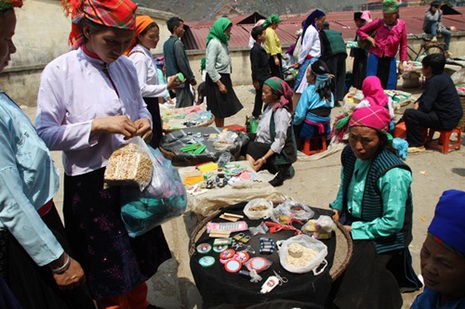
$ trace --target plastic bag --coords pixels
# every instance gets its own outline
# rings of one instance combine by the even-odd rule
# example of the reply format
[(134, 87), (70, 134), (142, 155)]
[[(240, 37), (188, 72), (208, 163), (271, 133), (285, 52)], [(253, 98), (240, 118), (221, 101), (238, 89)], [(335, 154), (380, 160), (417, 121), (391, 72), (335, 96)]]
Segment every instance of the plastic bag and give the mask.
[(139, 190), (129, 187), (121, 187), (122, 199), (121, 216), (130, 237), (135, 237), (141, 235), (171, 219), (180, 215), (185, 211), (187, 204), (186, 192), (179, 175), (178, 171), (174, 168), (169, 160), (165, 159), (159, 150), (151, 148), (145, 144), (146, 148), (149, 152), (153, 167), (152, 178), (150, 183), (141, 193)]
[(146, 146), (145, 142), (140, 138), (134, 138), (129, 140), (129, 143), (118, 148), (113, 152), (109, 159), (104, 176), (104, 182), (105, 186), (138, 186), (141, 191), (145, 189), (149, 184), (151, 180), (153, 172), (153, 167), (151, 162), (150, 153)]
[(246, 216), (251, 220), (267, 219), (268, 218), (272, 215), (273, 207), (273, 203), (265, 199), (259, 198), (258, 199), (254, 199), (248, 202), (245, 206), (243, 211)]
[[(328, 264), (325, 258), (327, 254), (327, 248), (325, 244), (307, 235), (299, 235), (290, 238), (284, 241), (278, 241), (277, 243), (279, 254), (280, 262), (283, 268), (292, 273), (306, 273), (312, 271), (315, 276), (323, 272), (327, 265)], [(321, 264), (325, 265), (317, 271), (317, 269)]]
[(308, 205), (301, 203), (287, 200), (273, 209), (273, 220), (280, 223), (287, 224), (292, 215), (292, 219), (303, 220), (308, 220), (314, 217), (314, 212)]

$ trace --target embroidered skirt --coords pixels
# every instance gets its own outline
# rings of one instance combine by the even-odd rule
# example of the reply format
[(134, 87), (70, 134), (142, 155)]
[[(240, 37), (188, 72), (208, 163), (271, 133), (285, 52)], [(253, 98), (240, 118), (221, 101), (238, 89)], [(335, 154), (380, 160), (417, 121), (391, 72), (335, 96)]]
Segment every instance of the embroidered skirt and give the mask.
[(73, 176), (64, 176), (64, 209), (65, 225), (70, 244), (78, 259), (86, 273), (88, 285), (94, 298), (99, 299), (120, 295), (135, 288), (155, 274), (159, 265), (171, 257), (169, 248), (162, 231), (161, 227), (157, 227), (146, 233), (136, 238), (130, 238), (126, 231), (120, 215), (120, 196), (118, 188), (103, 189), (104, 168), (83, 175)]

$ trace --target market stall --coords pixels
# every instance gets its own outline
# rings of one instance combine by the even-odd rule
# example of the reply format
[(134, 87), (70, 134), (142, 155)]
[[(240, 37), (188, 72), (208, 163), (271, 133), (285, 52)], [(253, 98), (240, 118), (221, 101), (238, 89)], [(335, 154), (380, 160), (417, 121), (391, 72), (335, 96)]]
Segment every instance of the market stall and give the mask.
[[(312, 238), (305, 234), (295, 237), (305, 221), (283, 223), (283, 216), (273, 216), (274, 219), (252, 220), (245, 213), (250, 214), (250, 201), (236, 204), (219, 211), (198, 224), (192, 235), (190, 243), (190, 265), (197, 288), (202, 296), (205, 308), (225, 303), (243, 307), (276, 299), (285, 299), (323, 305), (329, 292), (331, 282), (343, 272), (349, 261), (352, 253), (352, 243), (349, 235), (339, 225), (329, 234), (330, 238), (317, 241), (323, 244), (324, 249), (318, 249), (315, 259), (324, 251), (324, 261), (318, 261), (312, 270), (298, 273), (289, 265), (300, 265), (299, 259), (307, 257), (305, 251), (313, 246), (302, 243), (304, 248), (297, 250), (291, 247), (296, 243), (290, 241)], [(221, 232), (221, 224), (229, 223), (239, 228), (226, 237), (220, 239), (212, 237), (214, 227), (219, 227), (219, 235), (226, 232), (224, 228)], [(331, 211), (312, 207), (311, 220), (332, 215)], [(264, 225), (269, 227), (268, 232), (253, 234)], [(239, 221), (229, 222), (227, 218), (244, 216)], [(254, 282), (256, 272), (261, 277), (262, 281)], [(296, 212), (293, 216), (302, 213), (293, 206), (290, 209)], [(245, 224), (249, 227), (244, 230), (240, 228)], [(323, 239), (323, 234), (314, 234)], [(222, 241), (226, 243), (222, 246), (217, 245)], [(282, 247), (278, 253), (278, 245)], [(303, 207), (299, 202), (297, 207)], [(287, 255), (287, 262), (283, 262)]]
[(163, 131), (167, 133), (186, 128), (205, 127), (209, 125), (214, 122), (214, 117), (211, 112), (206, 110), (206, 104), (197, 105), (183, 108), (164, 108), (162, 107), (160, 111), (163, 122)]
[(165, 134), (160, 144), (160, 151), (171, 160), (176, 165), (192, 165), (212, 161), (217, 161), (221, 153), (227, 151), (231, 153), (237, 160), (240, 155), (241, 147), (248, 142), (248, 138), (246, 134), (242, 132), (238, 132), (215, 127), (197, 127), (195, 128), (187, 128), (174, 131)]

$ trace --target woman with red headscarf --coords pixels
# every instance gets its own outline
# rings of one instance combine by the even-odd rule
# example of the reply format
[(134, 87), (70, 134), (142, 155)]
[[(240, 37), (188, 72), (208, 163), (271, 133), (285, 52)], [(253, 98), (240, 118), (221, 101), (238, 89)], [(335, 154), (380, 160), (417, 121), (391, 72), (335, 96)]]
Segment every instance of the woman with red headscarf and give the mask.
[(412, 239), (412, 216), (413, 206), (410, 186), (412, 181), (411, 169), (397, 157), (391, 144), (392, 138), (388, 132), (389, 123), (391, 118), (386, 107), (375, 104), (370, 106), (355, 108), (348, 121), (349, 133), (349, 145), (343, 150), (341, 158), (342, 163), (341, 184), (335, 201), (329, 205), (335, 211), (334, 220), (341, 223), (354, 241), (354, 256), (349, 265), (344, 276), (334, 285), (335, 289), (332, 299), (337, 308), (400, 308), (402, 301), (399, 288), (415, 290), (422, 286), (411, 267), (411, 258), (408, 247)]
[(148, 16), (138, 16), (136, 19), (136, 26), (135, 35), (129, 49), (125, 52), (134, 64), (136, 68), (141, 92), (148, 109), (152, 115), (154, 132), (154, 136), (150, 143), (152, 147), (157, 148), (161, 140), (162, 134), (162, 121), (160, 115), (159, 101), (158, 98), (167, 96), (169, 90), (180, 84), (176, 77), (170, 77), (166, 85), (159, 84), (159, 79), (155, 60), (149, 49), (156, 49), (159, 39), (159, 27), (157, 23)]
[(283, 184), (284, 180), (292, 175), (294, 171), (292, 165), (297, 159), (297, 149), (293, 131), (292, 120), (292, 100), (293, 92), (286, 82), (276, 77), (271, 77), (264, 82), (262, 98), (266, 106), (265, 110), (257, 128), (256, 136), (252, 136), (254, 141), (248, 144), (246, 157), (255, 171), (262, 169), (267, 169), (273, 174), (277, 173), (274, 179), (270, 181), (270, 185), (279, 186)]
[(129, 58), (120, 56), (128, 49), (134, 35), (136, 20), (135, 11), (137, 6), (129, 0), (116, 0), (98, 1), (92, 0), (74, 1), (65, 5), (66, 10), (71, 13), (73, 22), (70, 41), (75, 49), (59, 57), (46, 66), (42, 74), (38, 98), (37, 131), (51, 150), (63, 150), (64, 182), (64, 212), (65, 226), (72, 246), (87, 275), (89, 289), (101, 308), (121, 308), (144, 309), (148, 306), (146, 281), (154, 274), (161, 263), (172, 257), (160, 226), (136, 238), (129, 238), (120, 215), (121, 198), (117, 188), (104, 189), (103, 183), (105, 168), (111, 155), (116, 148), (126, 143), (127, 138), (139, 136), (147, 140), (152, 137), (151, 116), (142, 98), (135, 68)]

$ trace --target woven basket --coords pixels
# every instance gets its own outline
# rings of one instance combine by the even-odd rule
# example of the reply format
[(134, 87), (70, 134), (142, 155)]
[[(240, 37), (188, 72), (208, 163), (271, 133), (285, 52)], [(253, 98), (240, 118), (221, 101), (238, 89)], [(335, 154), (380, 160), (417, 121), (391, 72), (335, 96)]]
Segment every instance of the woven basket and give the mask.
[[(336, 243), (336, 250), (334, 256), (333, 263), (329, 273), (334, 282), (343, 272), (346, 268), (351, 258), (353, 251), (353, 246), (351, 238), (349, 233), (345, 230), (341, 224), (337, 223), (337, 230), (335, 231)], [(196, 251), (195, 245), (207, 228), (207, 223), (211, 221), (221, 213), (221, 210), (220, 210), (205, 218), (200, 222), (196, 226), (191, 235), (189, 242), (189, 256), (191, 257)]]
[(461, 105), (464, 112), (464, 114), (460, 121), (459, 122), (457, 126), (463, 131), (461, 132), (465, 132), (465, 96), (460, 96)]

